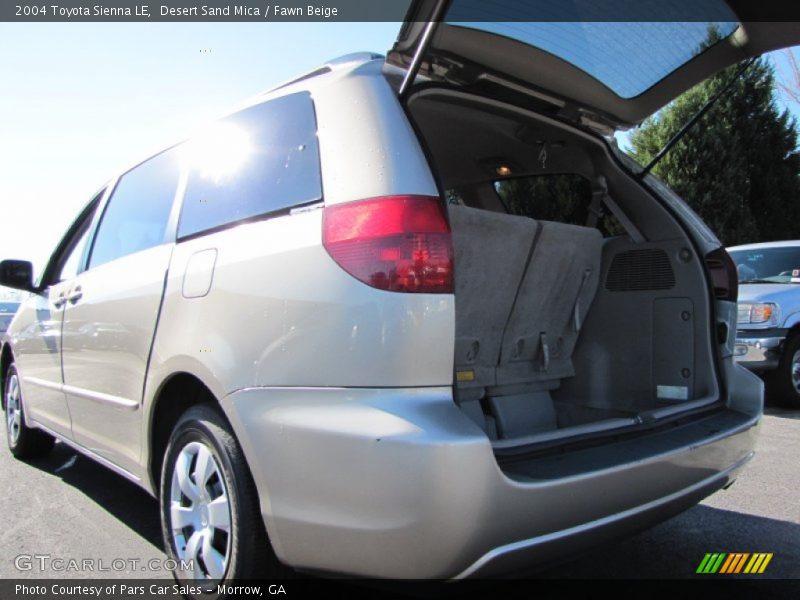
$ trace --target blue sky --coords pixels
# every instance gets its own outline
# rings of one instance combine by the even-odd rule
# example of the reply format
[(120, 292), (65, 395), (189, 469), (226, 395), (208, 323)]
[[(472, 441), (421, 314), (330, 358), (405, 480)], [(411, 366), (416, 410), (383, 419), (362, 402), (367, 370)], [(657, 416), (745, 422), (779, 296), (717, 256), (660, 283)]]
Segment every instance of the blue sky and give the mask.
[[(788, 52), (793, 52), (796, 56), (800, 55), (796, 46), (792, 48), (777, 51), (767, 54), (768, 58), (772, 61), (776, 68), (776, 76), (779, 81), (784, 81), (788, 83), (792, 81), (791, 77), (790, 62), (786, 54)], [(788, 109), (791, 115), (800, 123), (800, 104), (791, 100), (782, 93), (779, 92), (776, 96), (776, 101), (780, 110)], [(626, 150), (630, 148), (629, 137), (633, 130), (620, 133), (616, 136), (620, 147)]]
[(0, 236), (0, 258), (26, 258), (41, 267), (61, 235), (82, 206), (110, 175), (184, 135), (243, 99), (308, 70), (336, 56), (362, 50), (385, 52), (393, 43), (399, 23), (178, 23), (118, 23), (20, 24), (0, 23), (0, 213), (4, 227)]
[(33, 24), (0, 23), (0, 213), (3, 225), (0, 241), (0, 258), (26, 258), (41, 266), (79, 210), (110, 175), (178, 138), (242, 100), (338, 56), (361, 50), (385, 52), (391, 47), (400, 25), (393, 23), (249, 23), (111, 24), (107, 23)]

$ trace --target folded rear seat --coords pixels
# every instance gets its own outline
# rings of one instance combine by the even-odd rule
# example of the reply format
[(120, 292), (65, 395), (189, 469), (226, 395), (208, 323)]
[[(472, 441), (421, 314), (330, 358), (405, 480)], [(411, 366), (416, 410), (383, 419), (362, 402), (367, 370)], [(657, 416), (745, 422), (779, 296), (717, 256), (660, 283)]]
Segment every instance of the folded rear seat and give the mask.
[(575, 375), (572, 357), (584, 318), (594, 298), (598, 286), (602, 248), (602, 236), (597, 229), (552, 222), (540, 222), (541, 230), (522, 281), (504, 333), (494, 386), (487, 389), (496, 419), (498, 437), (511, 438), (552, 431), (558, 428), (557, 413), (549, 392), (558, 387), (562, 379)]
[[(597, 229), (536, 220), (452, 204), (449, 208), (455, 254), (456, 339), (455, 356), (457, 396), (461, 408), (492, 437), (508, 438), (557, 429), (556, 413), (548, 391), (558, 387), (562, 378), (575, 376), (572, 355), (582, 323), (598, 287), (603, 238)], [(489, 424), (478, 401), (487, 396), (497, 421)]]
[(500, 359), (496, 374), (496, 386), (493, 392), (502, 392), (503, 387), (536, 382), (556, 382), (575, 375), (572, 356), (583, 322), (596, 293), (599, 281), (603, 238), (597, 229), (553, 222), (540, 221), (541, 231), (521, 284), (503, 336)]
[(526, 263), (539, 229), (539, 223), (532, 219), (458, 205), (450, 205), (448, 209), (454, 245), (456, 322), (455, 367), (459, 402), (478, 422), (484, 419), (478, 402), (485, 394), (485, 388), (496, 385), (496, 369), (499, 362), (503, 334), (518, 290), (524, 274)]

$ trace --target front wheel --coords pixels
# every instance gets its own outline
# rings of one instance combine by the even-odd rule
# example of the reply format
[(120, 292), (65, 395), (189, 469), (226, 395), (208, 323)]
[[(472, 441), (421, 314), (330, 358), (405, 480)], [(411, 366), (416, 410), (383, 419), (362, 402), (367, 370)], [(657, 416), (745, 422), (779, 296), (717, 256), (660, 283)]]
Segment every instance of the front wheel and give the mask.
[(800, 335), (796, 334), (788, 339), (785, 345), (779, 366), (773, 377), (773, 381), (778, 400), (786, 407), (796, 409), (800, 408)]
[(19, 377), (16, 367), (12, 362), (7, 371), (4, 399), (6, 422), (7, 440), (9, 449), (16, 458), (23, 459), (28, 459), (41, 457), (49, 453), (53, 448), (55, 441), (53, 437), (39, 429), (28, 427), (26, 423), (22, 393), (19, 381)]
[(160, 489), (163, 536), (168, 555), (179, 564), (174, 576), (181, 582), (213, 586), (222, 581), (282, 576), (284, 569), (272, 552), (264, 527), (255, 487), (240, 447), (225, 419), (210, 405), (198, 405), (188, 410), (181, 418), (171, 436), (163, 464)]

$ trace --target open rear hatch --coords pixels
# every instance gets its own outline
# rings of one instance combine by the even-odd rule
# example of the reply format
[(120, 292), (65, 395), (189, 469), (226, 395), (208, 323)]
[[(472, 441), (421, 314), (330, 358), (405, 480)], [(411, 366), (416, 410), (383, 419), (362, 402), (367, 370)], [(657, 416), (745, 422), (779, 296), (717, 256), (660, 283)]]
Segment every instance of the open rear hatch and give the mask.
[[(721, 69), (769, 50), (798, 43), (800, 28), (791, 23), (740, 22), (742, 2), (708, 1), (699, 9), (687, 0), (638, 3), (605, 1), (601, 13), (594, 2), (421, 0), (412, 3), (407, 21), (386, 61), (407, 73), (399, 91), (427, 149), (432, 166), (446, 192), (455, 253), (456, 297), (455, 390), (457, 403), (491, 438), (498, 457), (509, 457), (624, 434), (635, 435), (723, 409), (714, 348), (712, 293), (703, 261), (695, 260), (685, 229), (609, 158), (606, 145), (585, 131), (605, 133), (634, 126), (687, 89)], [(512, 211), (502, 197), (506, 178), (568, 175), (586, 178), (586, 210), (581, 220), (565, 221), (531, 211)], [(592, 215), (604, 210), (623, 225), (608, 236)], [(691, 18), (684, 22), (671, 21), (682, 7)], [(530, 190), (550, 186), (532, 182)]]
[(776, 22), (774, 2), (673, 0), (669, 2), (631, 2), (627, 0), (511, 0), (497, 3), (483, 0), (415, 0), (411, 5), (404, 25), (387, 59), (389, 63), (409, 70), (411, 77), (403, 92), (432, 83), (451, 86), (494, 97), (516, 96), (520, 101), (568, 121), (604, 130), (628, 128), (637, 124), (694, 85), (726, 67), (765, 52), (800, 43), (800, 27), (794, 22)]

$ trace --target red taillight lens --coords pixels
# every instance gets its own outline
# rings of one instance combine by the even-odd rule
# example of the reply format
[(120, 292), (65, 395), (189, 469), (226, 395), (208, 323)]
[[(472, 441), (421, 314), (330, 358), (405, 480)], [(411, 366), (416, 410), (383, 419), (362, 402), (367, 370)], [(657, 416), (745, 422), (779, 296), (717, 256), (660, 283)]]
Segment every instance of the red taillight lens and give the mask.
[(412, 293), (453, 293), (453, 253), (450, 227), (445, 217), (443, 204), (439, 198), (424, 196), (390, 196), (325, 207), (323, 221), (323, 244), (330, 255), (343, 269), (359, 280), (373, 287), (390, 291)]
[(711, 278), (715, 296), (718, 299), (736, 302), (738, 295), (738, 273), (735, 265), (732, 259), (728, 253), (724, 248), (720, 248), (706, 255), (705, 260), (708, 271)]

